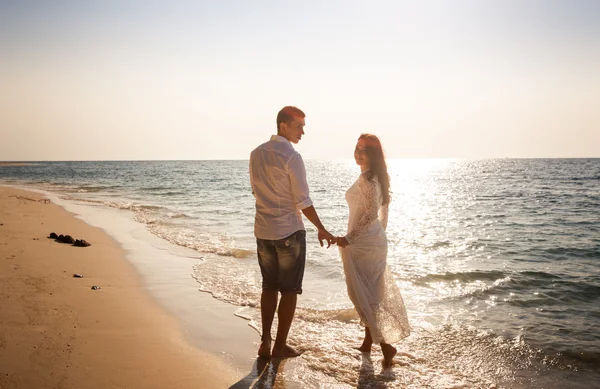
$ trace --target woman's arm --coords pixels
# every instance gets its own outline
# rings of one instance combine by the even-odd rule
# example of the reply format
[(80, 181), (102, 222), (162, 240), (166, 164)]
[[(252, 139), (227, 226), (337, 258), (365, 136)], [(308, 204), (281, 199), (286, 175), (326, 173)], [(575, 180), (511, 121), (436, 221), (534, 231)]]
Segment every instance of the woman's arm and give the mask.
[(359, 179), (359, 187), (361, 191), (361, 199), (365, 206), (365, 212), (361, 218), (353, 225), (349, 233), (344, 237), (350, 244), (359, 237), (365, 233), (373, 221), (377, 219), (379, 206), (379, 198), (377, 188), (378, 183), (376, 181), (367, 179), (363, 174)]

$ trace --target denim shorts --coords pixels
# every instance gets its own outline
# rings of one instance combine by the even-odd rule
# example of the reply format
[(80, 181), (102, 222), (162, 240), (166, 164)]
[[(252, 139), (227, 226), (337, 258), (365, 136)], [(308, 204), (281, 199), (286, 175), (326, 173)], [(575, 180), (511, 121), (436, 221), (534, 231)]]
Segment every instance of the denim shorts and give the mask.
[(306, 252), (306, 230), (299, 230), (285, 238), (277, 240), (271, 240), (257, 239), (257, 248), (258, 260), (263, 280), (262, 285), (262, 290), (276, 290), (282, 293), (291, 293), (302, 294), (302, 284), (305, 266)]

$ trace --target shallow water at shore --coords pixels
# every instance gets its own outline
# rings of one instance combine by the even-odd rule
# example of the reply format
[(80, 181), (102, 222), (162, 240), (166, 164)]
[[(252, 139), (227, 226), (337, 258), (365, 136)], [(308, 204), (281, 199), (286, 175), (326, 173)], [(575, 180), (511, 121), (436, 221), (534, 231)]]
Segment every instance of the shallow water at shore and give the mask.
[[(586, 388), (600, 379), (600, 337), (594, 329), (600, 318), (600, 262), (600, 218), (594, 210), (600, 208), (600, 160), (490, 160), (468, 161), (432, 160), (390, 160), (393, 196), (388, 233), (390, 245), (389, 263), (405, 299), (414, 333), (397, 347), (406, 354), (396, 358), (403, 364), (380, 376), (378, 366), (382, 354), (375, 348), (370, 359), (351, 348), (360, 343), (362, 331), (348, 298), (336, 249), (319, 248), (313, 227), (308, 226), (308, 257), (304, 289), (290, 341), (306, 352), (298, 360), (284, 363), (286, 382), (303, 382), (310, 387), (318, 384), (375, 387), (489, 388), (493, 385), (506, 388), (559, 387)], [(198, 288), (229, 304), (257, 330), (260, 281), (252, 232), (253, 200), (249, 190), (246, 161), (68, 162), (1, 167), (0, 178), (4, 183), (30, 185), (59, 194), (64, 201), (129, 213), (157, 237), (195, 253), (187, 271), (196, 279)], [(307, 161), (307, 172), (313, 199), (323, 222), (335, 233), (344, 234), (347, 211), (342, 194), (357, 176), (357, 168), (348, 161)]]

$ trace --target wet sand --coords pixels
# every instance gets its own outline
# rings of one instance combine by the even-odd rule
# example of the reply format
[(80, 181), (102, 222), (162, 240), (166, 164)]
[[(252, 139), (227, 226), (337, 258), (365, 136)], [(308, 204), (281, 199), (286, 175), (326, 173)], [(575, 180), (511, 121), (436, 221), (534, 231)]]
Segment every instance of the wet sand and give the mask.
[[(125, 252), (116, 242), (99, 228), (92, 227), (57, 205), (41, 201), (44, 197), (37, 193), (0, 186), (0, 362), (0, 388), (227, 388), (241, 379), (245, 374), (228, 365), (219, 357), (190, 345), (179, 322), (152, 298), (145, 288), (138, 272), (125, 258)], [(62, 233), (91, 242), (92, 246), (83, 248), (57, 242), (47, 237), (50, 232)], [(82, 274), (84, 278), (73, 278), (74, 273)], [(91, 290), (94, 285), (100, 286), (100, 290)]]

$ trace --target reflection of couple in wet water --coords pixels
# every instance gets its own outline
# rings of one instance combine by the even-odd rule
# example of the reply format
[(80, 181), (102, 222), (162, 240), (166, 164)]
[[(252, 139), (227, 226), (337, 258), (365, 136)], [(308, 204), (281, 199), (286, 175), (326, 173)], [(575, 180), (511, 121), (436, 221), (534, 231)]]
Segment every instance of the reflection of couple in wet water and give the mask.
[[(305, 114), (296, 107), (284, 107), (277, 116), (277, 134), (251, 152), (250, 161), (250, 179), (253, 193), (256, 199), (255, 233), (257, 244), (258, 260), (262, 276), (261, 315), (263, 332), (258, 353), (263, 359), (296, 357), (301, 353), (287, 345), (287, 338), (294, 316), (298, 293), (301, 295), (306, 253), (306, 234), (302, 219), (302, 213), (317, 228), (319, 242), (338, 245), (343, 264), (348, 294), (365, 328), (364, 340), (357, 350), (369, 354), (373, 343), (380, 344), (384, 358), (382, 362), (384, 368), (392, 365), (396, 350), (391, 344), (409, 335), (410, 331), (406, 311), (399, 290), (387, 265), (387, 240), (385, 231), (390, 200), (389, 176), (380, 141), (375, 135), (363, 134), (359, 138), (353, 155), (362, 173), (346, 193), (349, 210), (348, 230), (346, 235), (335, 237), (324, 228), (310, 198), (303, 160), (291, 143), (297, 144), (304, 134)], [(275, 343), (271, 345), (271, 330), (276, 310), (278, 314), (278, 325)]]

